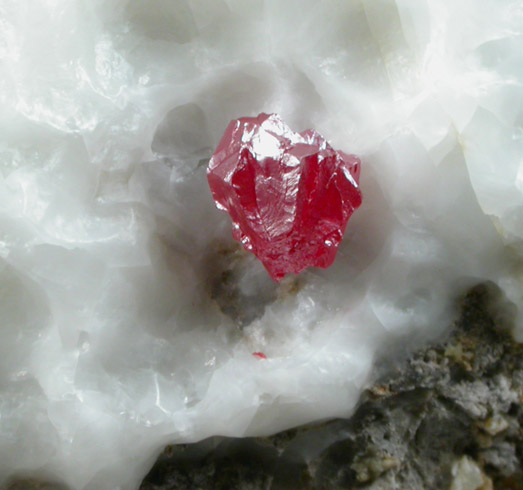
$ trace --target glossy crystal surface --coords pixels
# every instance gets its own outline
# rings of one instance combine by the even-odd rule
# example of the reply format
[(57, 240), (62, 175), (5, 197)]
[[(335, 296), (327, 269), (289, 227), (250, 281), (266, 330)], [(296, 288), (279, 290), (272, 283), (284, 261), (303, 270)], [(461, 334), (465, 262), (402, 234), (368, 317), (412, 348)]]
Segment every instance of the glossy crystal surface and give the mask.
[(247, 117), (232, 121), (227, 128), (209, 164), (207, 177), (218, 208), (229, 212), (233, 222), (233, 237), (259, 258), (274, 280), (279, 281), (288, 273), (296, 274), (311, 266), (326, 268), (332, 264), (350, 216), (360, 206), (362, 199), (359, 187), (360, 160), (355, 156), (334, 150), (320, 134), (313, 130), (295, 133), (275, 114), (262, 114), (257, 117)]
[[(455, 307), (463, 287), (490, 280), (510, 299), (503, 319), (515, 318), (517, 337), (523, 342), (523, 22), (520, 0), (320, 1), (144, 0), (23, 2), (1, 1), (0, 6), (0, 488), (8, 488), (7, 478), (55, 479), (68, 490), (136, 490), (164, 445), (194, 442), (218, 435), (262, 437), (300, 424), (348, 416), (371, 383), (422, 343), (434, 340), (454, 323)], [(365, 156), (362, 178), (363, 204), (352, 216), (334, 265), (324, 274), (308, 274), (306, 280), (273, 282), (253, 254), (237, 254), (230, 245), (230, 217), (215, 210), (202, 161), (208, 162), (229, 121), (241, 115), (256, 115), (273, 107), (294, 129), (317, 128), (337, 147)], [(492, 378), (498, 390), (512, 381)], [(209, 293), (216, 280), (219, 300)], [(221, 314), (228, 306), (237, 317)], [(251, 355), (263, 351), (267, 361)]]

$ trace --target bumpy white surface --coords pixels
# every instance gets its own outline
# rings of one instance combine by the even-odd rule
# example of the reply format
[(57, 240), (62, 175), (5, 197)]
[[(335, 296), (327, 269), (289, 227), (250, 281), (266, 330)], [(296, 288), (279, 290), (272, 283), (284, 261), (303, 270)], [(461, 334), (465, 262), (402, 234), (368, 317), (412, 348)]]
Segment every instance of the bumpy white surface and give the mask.
[[(73, 489), (135, 489), (164, 443), (194, 441), (217, 433), (237, 436), (264, 434), (315, 419), (347, 415), (375, 371), (371, 367), (387, 352), (436, 336), (450, 320), (455, 293), (484, 278), (497, 282), (519, 309), (522, 305), (523, 203), (523, 7), (520, 0), (375, 0), (366, 2), (353, 0), (2, 0), (0, 12), (0, 478), (26, 474), (64, 482)], [(208, 158), (230, 119), (262, 112), (278, 112), (297, 132), (313, 126), (337, 148), (361, 155), (364, 204), (352, 219), (333, 269), (305, 273), (303, 288), (272, 303), (263, 316), (240, 333), (207, 295), (205, 257), (216, 240), (230, 240), (230, 219), (213, 207), (200, 161)], [(264, 362), (251, 354), (261, 350), (270, 358)]]

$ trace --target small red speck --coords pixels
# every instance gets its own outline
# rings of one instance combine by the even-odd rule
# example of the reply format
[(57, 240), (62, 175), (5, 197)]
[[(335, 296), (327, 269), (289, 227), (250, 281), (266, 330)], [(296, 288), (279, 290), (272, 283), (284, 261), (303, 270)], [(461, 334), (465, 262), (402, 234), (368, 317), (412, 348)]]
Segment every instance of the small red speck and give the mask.
[(264, 353), (260, 352), (255, 352), (252, 354), (255, 358), (256, 357), (260, 359), (267, 359), (267, 357)]

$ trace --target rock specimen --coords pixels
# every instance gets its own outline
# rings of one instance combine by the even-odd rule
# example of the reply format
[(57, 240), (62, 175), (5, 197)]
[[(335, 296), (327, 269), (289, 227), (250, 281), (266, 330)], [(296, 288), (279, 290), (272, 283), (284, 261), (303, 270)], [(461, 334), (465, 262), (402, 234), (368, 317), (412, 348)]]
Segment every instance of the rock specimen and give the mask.
[[(262, 437), (296, 426), (345, 415), (354, 410), (385, 352), (392, 358), (434, 339), (451, 322), (453, 300), (467, 281), (492, 280), (505, 291), (519, 320), (518, 338), (523, 341), (523, 166), (523, 19), (520, 0), (321, 1), (119, 0), (112, 2), (69, 1), (0, 2), (0, 469), (0, 489), (13, 480), (50, 481), (69, 490), (136, 490), (161, 445), (190, 443), (217, 435)], [(274, 283), (255, 256), (230, 239), (229, 215), (216, 211), (207, 183), (206, 166), (229, 121), (241, 115), (254, 115), (271, 106), (290, 121), (305, 121), (340, 146), (365, 157), (361, 184), (365, 202), (352, 217), (333, 268)], [(362, 479), (394, 464), (402, 454), (378, 453), (374, 462), (361, 450), (350, 462)], [(509, 409), (484, 424), (491, 432), (511, 423)], [(508, 445), (484, 455), (492, 461), (513, 461)], [(470, 364), (458, 345), (449, 347), (449, 355)], [(220, 488), (201, 484), (191, 488)], [(267, 360), (252, 355), (262, 351)]]
[(247, 117), (232, 121), (227, 128), (209, 164), (207, 177), (218, 209), (228, 211), (233, 221), (233, 237), (259, 258), (274, 280), (279, 281), (288, 273), (298, 273), (310, 266), (326, 268), (332, 264), (350, 216), (360, 205), (362, 200), (358, 182), (361, 162), (357, 157), (334, 150), (320, 134), (313, 130), (295, 133), (275, 114), (262, 114), (255, 118)]
[(289, 430), (270, 437), (237, 439), (217, 437), (204, 440), (196, 444), (168, 446), (142, 484), (141, 490), (186, 490), (197, 488), (272, 490), (308, 489), (313, 490), (339, 489), (398, 490), (414, 488), (421, 490), (471, 488), (479, 490), (500, 489), (514, 490), (523, 488), (523, 408), (520, 401), (523, 391), (523, 348), (512, 339), (504, 329), (497, 303), (497, 291), (487, 285), (477, 285), (462, 299), (462, 314), (451, 337), (422, 349), (379, 380), (362, 398), (360, 406), (352, 417)]

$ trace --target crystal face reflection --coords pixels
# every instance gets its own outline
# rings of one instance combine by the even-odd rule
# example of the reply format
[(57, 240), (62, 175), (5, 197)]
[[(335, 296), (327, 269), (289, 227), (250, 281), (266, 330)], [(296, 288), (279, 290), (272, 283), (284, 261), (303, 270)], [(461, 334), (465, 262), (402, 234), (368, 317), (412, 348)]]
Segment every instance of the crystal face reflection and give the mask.
[(208, 171), (209, 184), (218, 208), (229, 212), (233, 221), (233, 237), (259, 258), (273, 279), (278, 282), (288, 273), (296, 274), (311, 266), (326, 268), (333, 263), (350, 216), (360, 205), (362, 200), (358, 182), (360, 171), (360, 160), (355, 156), (336, 151), (315, 130), (307, 130), (300, 134), (295, 133), (275, 114), (262, 114), (255, 118), (241, 118), (230, 123), (209, 164)]
[[(495, 281), (515, 305), (523, 327), (520, 262), (523, 253), (521, 171), (522, 67), (520, 0), (473, 2), (466, 0), (377, 2), (304, 0), (239, 2), (214, 0), (70, 2), (2, 2), (0, 22), (7, 44), (0, 41), (0, 253), (1, 257), (0, 334), (0, 477), (55, 475), (72, 490), (135, 490), (162, 444), (190, 442), (214, 435), (263, 435), (302, 423), (348, 414), (375, 373), (374, 363), (434, 337), (450, 322), (456, 285), (465, 278)], [(229, 121), (240, 116), (277, 111), (292, 129), (317, 128), (337, 148), (355, 152), (365, 162), (360, 181), (365, 200), (351, 218), (333, 266), (274, 283), (254, 255), (232, 250), (230, 216), (215, 209), (204, 170)], [(292, 154), (286, 162), (289, 171), (279, 181), (260, 171), (257, 184), (291, 185), (302, 155)], [(266, 230), (270, 238), (293, 228), (291, 219)], [(275, 209), (293, 215), (293, 192)], [(222, 262), (216, 256), (214, 244), (227, 246)], [(266, 362), (252, 356), (256, 351), (268, 356)], [(245, 235), (245, 246), (256, 244)]]

